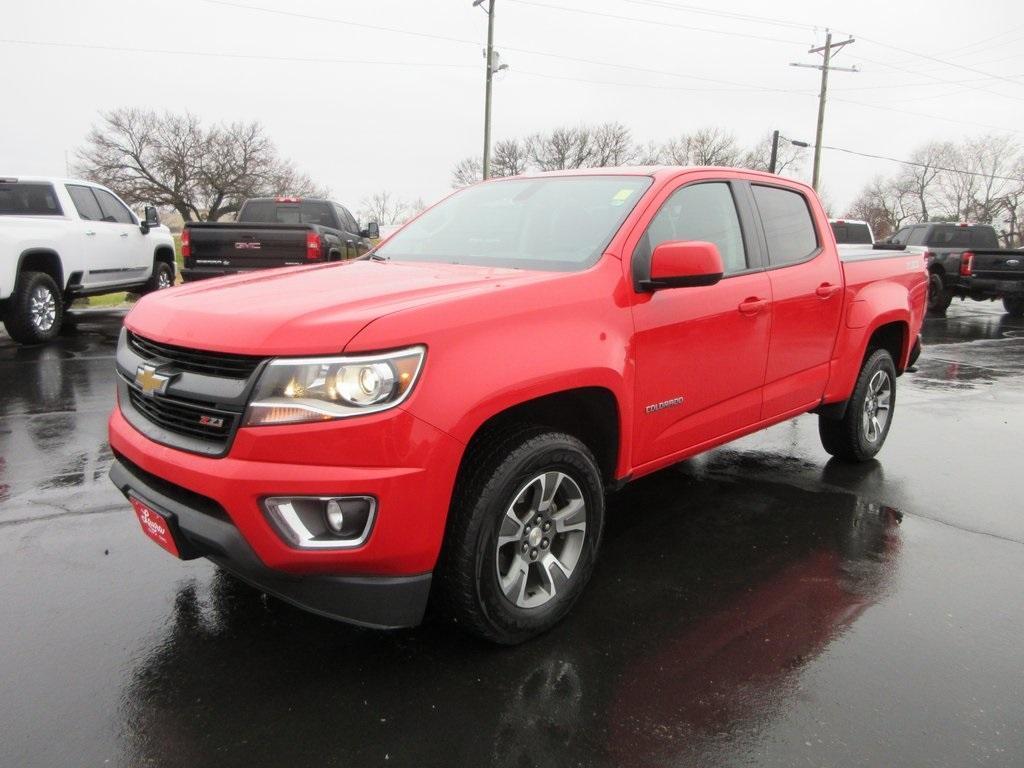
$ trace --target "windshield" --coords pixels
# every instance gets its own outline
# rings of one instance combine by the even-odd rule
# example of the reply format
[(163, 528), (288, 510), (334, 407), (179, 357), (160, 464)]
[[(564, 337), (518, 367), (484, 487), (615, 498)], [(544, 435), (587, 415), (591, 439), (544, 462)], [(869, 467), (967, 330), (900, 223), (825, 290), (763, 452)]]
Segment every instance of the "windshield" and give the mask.
[(375, 252), (379, 255), (397, 261), (439, 262), (554, 271), (572, 271), (584, 269), (595, 263), (623, 221), (652, 182), (651, 177), (631, 176), (567, 176), (519, 179), (482, 184), (460, 191), (428, 211), (397, 233)]

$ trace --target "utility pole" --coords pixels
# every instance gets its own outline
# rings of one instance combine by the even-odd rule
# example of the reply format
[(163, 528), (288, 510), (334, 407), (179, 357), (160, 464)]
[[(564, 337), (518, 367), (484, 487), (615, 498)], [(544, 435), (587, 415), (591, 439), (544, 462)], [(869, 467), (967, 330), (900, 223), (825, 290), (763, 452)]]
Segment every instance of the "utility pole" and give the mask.
[(821, 70), (821, 83), (820, 87), (812, 181), (812, 185), (817, 191), (820, 177), (820, 165), (824, 119), (828, 81), (828, 74), (830, 70), (850, 72), (858, 72), (858, 67), (836, 67), (831, 64), (833, 53), (833, 49), (837, 51), (856, 41), (853, 37), (836, 43), (832, 43), (832, 35), (830, 30), (826, 29), (825, 45), (809, 49), (808, 53), (821, 53), (824, 61), (821, 65), (798, 63), (791, 63), (791, 66), (803, 67)]
[[(490, 176), (490, 141), (491, 119), (492, 85), (492, 79), (494, 72), (494, 60), (493, 41), (495, 10), (495, 0), (486, 0), (488, 6), (485, 10), (488, 16), (487, 48), (485, 53), (486, 63), (484, 132), (484, 140), (482, 166), (482, 177), (485, 181)], [(474, 6), (479, 5), (485, 0), (475, 0)]]
[(769, 168), (769, 172), (773, 174), (776, 173), (778, 150), (778, 146), (780, 134), (779, 130), (774, 130), (772, 134), (772, 141)]

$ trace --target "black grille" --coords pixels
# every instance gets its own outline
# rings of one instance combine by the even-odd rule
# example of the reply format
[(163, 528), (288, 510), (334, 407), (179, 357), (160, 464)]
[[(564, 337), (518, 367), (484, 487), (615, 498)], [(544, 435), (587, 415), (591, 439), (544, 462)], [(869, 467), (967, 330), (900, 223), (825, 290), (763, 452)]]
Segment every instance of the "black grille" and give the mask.
[(147, 397), (130, 385), (127, 393), (134, 409), (152, 422), (170, 431), (215, 442), (222, 444), (226, 443), (232, 432), (239, 414), (188, 401), (160, 396)]
[(250, 377), (263, 358), (250, 356), (190, 349), (156, 342), (128, 332), (127, 339), (129, 347), (137, 354), (147, 359), (157, 358), (171, 364), (178, 370), (226, 378), (245, 379)]

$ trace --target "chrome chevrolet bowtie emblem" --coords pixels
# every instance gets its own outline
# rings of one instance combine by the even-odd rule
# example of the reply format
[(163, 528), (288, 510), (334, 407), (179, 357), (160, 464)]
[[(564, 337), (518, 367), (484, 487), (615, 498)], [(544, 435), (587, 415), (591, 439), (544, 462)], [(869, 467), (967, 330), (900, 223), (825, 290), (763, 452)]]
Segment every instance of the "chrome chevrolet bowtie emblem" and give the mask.
[(143, 364), (138, 367), (135, 378), (135, 383), (141, 390), (142, 394), (149, 396), (156, 394), (164, 394), (168, 384), (172, 377), (158, 373), (155, 366), (148, 364)]

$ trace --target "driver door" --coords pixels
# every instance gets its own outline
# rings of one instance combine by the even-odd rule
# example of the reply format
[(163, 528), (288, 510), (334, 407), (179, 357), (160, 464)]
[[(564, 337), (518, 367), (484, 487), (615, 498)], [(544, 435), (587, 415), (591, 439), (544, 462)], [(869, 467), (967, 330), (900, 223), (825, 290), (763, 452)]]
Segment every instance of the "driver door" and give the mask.
[(634, 307), (636, 376), (635, 429), (632, 463), (635, 468), (689, 451), (755, 425), (760, 419), (771, 323), (771, 288), (767, 275), (762, 271), (759, 241), (748, 235), (753, 216), (746, 185), (715, 177), (703, 178), (688, 174), (685, 183), (667, 194), (632, 251), (634, 278), (649, 264), (652, 250), (663, 241), (700, 240), (717, 245), (725, 270), (723, 279), (711, 286), (669, 289), (639, 295)]

